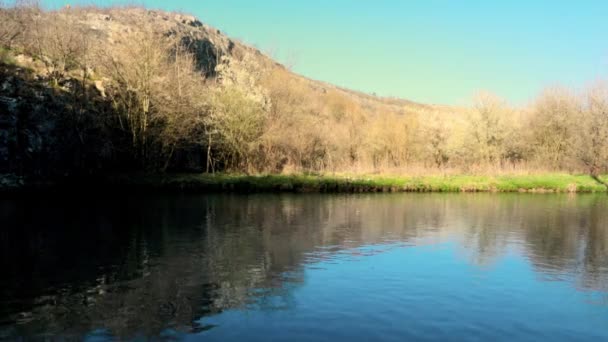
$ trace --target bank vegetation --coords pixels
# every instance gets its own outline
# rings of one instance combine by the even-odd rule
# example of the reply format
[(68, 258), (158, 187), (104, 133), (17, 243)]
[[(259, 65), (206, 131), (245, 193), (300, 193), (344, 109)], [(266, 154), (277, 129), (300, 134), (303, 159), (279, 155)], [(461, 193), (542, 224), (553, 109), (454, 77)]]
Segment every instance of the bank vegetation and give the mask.
[(403, 100), (373, 97), (300, 77), (254, 49), (229, 38), (195, 18), (183, 14), (158, 12), (136, 7), (85, 7), (46, 11), (34, 2), (19, 2), (0, 8), (0, 103), (3, 131), (0, 141), (0, 173), (29, 174), (40, 176), (136, 172), (159, 173), (176, 172), (262, 174), (314, 173), (441, 175), (467, 174), (498, 175), (521, 174), (587, 174), (597, 179), (608, 170), (608, 84), (596, 81), (582, 91), (560, 87), (548, 87), (529, 105), (515, 108), (494, 94), (482, 92), (475, 96), (470, 107), (426, 105)]

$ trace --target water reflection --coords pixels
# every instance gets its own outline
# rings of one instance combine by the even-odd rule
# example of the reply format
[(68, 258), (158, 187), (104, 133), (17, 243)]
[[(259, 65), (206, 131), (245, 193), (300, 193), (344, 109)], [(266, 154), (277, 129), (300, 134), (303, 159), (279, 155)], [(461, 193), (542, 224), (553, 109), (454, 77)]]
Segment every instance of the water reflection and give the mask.
[(0, 265), (3, 275), (0, 281), (0, 338), (59, 336), (77, 339), (91, 335), (120, 338), (163, 336), (177, 332), (200, 332), (214, 328), (200, 317), (211, 317), (233, 309), (270, 311), (293, 310), (295, 305), (294, 293), (308, 282), (306, 270), (331, 267), (332, 263), (344, 263), (351, 259), (371, 258), (392, 248), (453, 245), (464, 260), (480, 269), (491, 269), (504, 255), (514, 255), (527, 261), (542, 281), (562, 281), (577, 290), (603, 295), (608, 292), (608, 200), (606, 196), (450, 194), (408, 195), (269, 195), (143, 196), (62, 200), (51, 198), (0, 201)]

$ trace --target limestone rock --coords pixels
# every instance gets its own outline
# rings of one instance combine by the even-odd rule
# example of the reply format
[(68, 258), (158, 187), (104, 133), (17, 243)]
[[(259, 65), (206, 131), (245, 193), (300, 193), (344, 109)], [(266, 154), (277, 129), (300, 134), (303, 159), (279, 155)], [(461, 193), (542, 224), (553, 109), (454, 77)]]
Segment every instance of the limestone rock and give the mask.
[(104, 99), (106, 96), (105, 88), (103, 84), (103, 81), (99, 80), (94, 82), (95, 87), (99, 92)]

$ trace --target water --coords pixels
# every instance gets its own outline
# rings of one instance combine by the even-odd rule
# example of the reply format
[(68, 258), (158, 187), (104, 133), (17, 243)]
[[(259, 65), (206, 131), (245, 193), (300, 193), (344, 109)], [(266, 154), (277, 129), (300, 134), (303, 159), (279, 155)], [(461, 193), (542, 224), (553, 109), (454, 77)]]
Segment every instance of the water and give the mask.
[(95, 197), (91, 195), (67, 200), (50, 197), (0, 200), (0, 339), (148, 340), (263, 341), (417, 340), (430, 341), (533, 341), (608, 340), (608, 195), (393, 194), (389, 195), (174, 195)]

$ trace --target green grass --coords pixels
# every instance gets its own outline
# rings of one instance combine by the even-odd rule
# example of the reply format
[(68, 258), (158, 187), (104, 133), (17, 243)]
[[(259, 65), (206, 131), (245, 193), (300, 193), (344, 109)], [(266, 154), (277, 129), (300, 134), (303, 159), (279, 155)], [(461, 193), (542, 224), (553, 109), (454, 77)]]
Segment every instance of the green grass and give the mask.
[(255, 176), (232, 174), (178, 174), (180, 175), (128, 176), (116, 178), (111, 181), (114, 185), (132, 186), (153, 189), (171, 189), (197, 191), (248, 192), (561, 192), (606, 192), (607, 188), (587, 175), (552, 174), (530, 175), (478, 176), (466, 175), (444, 176), (380, 176), (294, 175), (259, 175)]

